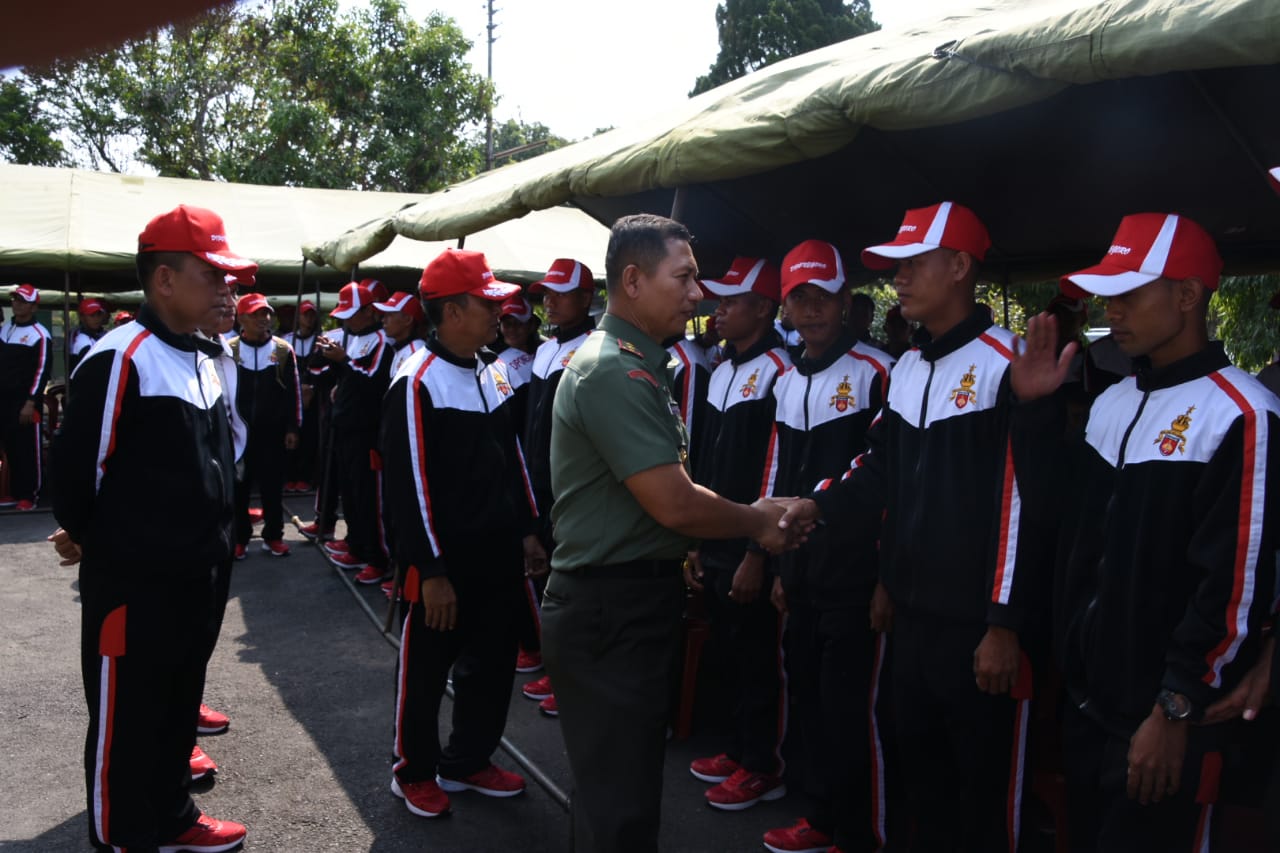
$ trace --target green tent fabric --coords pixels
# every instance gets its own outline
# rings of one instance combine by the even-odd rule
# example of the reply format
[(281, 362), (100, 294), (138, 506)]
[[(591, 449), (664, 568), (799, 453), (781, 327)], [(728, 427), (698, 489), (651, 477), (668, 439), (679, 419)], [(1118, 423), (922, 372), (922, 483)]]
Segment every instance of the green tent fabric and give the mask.
[(998, 0), (929, 23), (870, 34), (787, 60), (701, 95), (664, 114), (487, 174), (432, 195), (372, 226), (313, 247), (317, 256), (359, 261), (393, 233), (424, 241), (455, 238), (540, 209), (572, 202), (605, 224), (628, 212), (678, 212), (698, 238), (697, 253), (704, 272), (718, 273), (736, 252), (779, 256), (808, 236), (829, 239), (848, 253), (892, 236), (904, 209), (952, 197), (975, 208), (993, 232), (996, 273), (1012, 279), (1052, 275), (1065, 264), (1095, 260), (1122, 214), (1144, 209), (1176, 209), (1202, 221), (1223, 244), (1224, 255), (1236, 270), (1280, 263), (1280, 205), (1265, 186), (1265, 167), (1280, 164), (1280, 3), (1270, 0)]

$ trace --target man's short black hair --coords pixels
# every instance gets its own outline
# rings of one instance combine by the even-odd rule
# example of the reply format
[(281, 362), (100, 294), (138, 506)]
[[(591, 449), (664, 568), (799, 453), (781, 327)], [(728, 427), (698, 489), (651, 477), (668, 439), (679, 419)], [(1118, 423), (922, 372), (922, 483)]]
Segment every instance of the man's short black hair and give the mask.
[(667, 241), (674, 239), (692, 243), (692, 235), (684, 225), (672, 219), (651, 214), (637, 214), (623, 217), (617, 220), (612, 228), (606, 254), (606, 290), (611, 295), (620, 281), (621, 275), (627, 266), (633, 265), (650, 274), (668, 254)]
[(175, 269), (180, 269), (190, 255), (183, 252), (139, 252), (136, 256), (136, 268), (139, 282), (144, 294), (149, 296), (150, 282), (155, 270), (161, 266), (168, 266)]
[(424, 307), (427, 318), (433, 327), (438, 329), (442, 323), (444, 310), (444, 306), (448, 304), (454, 304), (464, 308), (468, 304), (469, 294), (463, 293), (424, 301)]

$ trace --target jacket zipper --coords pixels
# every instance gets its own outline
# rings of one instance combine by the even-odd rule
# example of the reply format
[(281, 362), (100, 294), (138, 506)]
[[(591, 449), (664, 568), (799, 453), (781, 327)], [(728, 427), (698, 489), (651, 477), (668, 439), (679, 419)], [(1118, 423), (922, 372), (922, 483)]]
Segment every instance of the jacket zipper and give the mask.
[(1141, 416), (1151, 393), (1149, 391), (1144, 393), (1136, 412), (1131, 422), (1127, 428), (1122, 439), (1118, 456), (1116, 467), (1118, 471), (1124, 467), (1127, 449), (1127, 443)]

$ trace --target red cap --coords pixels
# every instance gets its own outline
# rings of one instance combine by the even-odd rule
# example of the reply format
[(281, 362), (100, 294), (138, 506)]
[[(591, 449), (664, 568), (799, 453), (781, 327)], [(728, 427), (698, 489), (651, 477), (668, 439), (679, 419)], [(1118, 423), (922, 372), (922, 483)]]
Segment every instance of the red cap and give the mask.
[(257, 264), (233, 253), (228, 246), (223, 220), (214, 211), (180, 204), (174, 211), (154, 217), (138, 237), (138, 252), (180, 252), (191, 253), (224, 271), (252, 275), (258, 270)]
[(1191, 220), (1174, 214), (1142, 213), (1124, 217), (1103, 260), (1095, 266), (1062, 277), (1059, 284), (1066, 295), (1079, 298), (1087, 295), (1114, 296), (1128, 292), (1163, 277), (1178, 281), (1197, 276), (1209, 291), (1217, 289), (1223, 264), (1212, 237), (1200, 226)]
[(942, 247), (968, 253), (979, 261), (984, 260), (991, 243), (986, 227), (969, 208), (951, 201), (945, 201), (930, 207), (907, 210), (895, 240), (864, 249), (861, 256), (863, 264), (871, 269), (891, 269), (899, 259), (915, 256)]
[(338, 305), (330, 312), (330, 316), (343, 320), (351, 318), (361, 309), (377, 301), (368, 287), (351, 281), (340, 290)]
[(298, 307), (299, 313), (304, 313), (309, 311), (313, 313), (317, 312), (317, 308), (314, 302), (310, 300), (303, 300)]
[(594, 278), (589, 268), (580, 262), (570, 259), (556, 259), (542, 280), (530, 286), (529, 291), (534, 294), (550, 290), (560, 293), (566, 293), (581, 289), (594, 292), (595, 288)]
[(77, 308), (77, 313), (81, 315), (90, 315), (106, 312), (106, 307), (102, 301), (94, 298), (86, 298), (79, 302)]
[(810, 239), (801, 243), (788, 252), (783, 260), (781, 274), (781, 295), (784, 300), (793, 289), (803, 284), (812, 283), (831, 293), (839, 292), (846, 280), (840, 253), (832, 244), (823, 241)]
[(500, 282), (494, 276), (483, 253), (464, 249), (447, 249), (426, 266), (420, 280), (420, 292), (425, 299), (436, 299), (465, 293), (491, 301), (501, 302), (521, 290), (519, 285)]
[(779, 269), (773, 264), (762, 258), (740, 256), (735, 258), (729, 269), (717, 280), (704, 280), (700, 283), (706, 292), (717, 297), (733, 296), (749, 292), (754, 292), (777, 303), (781, 298), (781, 281)]
[(243, 295), (237, 302), (236, 307), (236, 313), (242, 315), (252, 314), (264, 309), (275, 313), (264, 294), (256, 293)]
[(375, 302), (384, 302), (388, 300), (390, 294), (387, 288), (383, 283), (376, 279), (370, 278), (365, 278), (358, 283), (369, 289), (374, 297)]
[(225, 282), (234, 289), (239, 286), (252, 287), (256, 284), (256, 275), (248, 272), (244, 272), (236, 274), (229, 274), (224, 277)]
[(395, 292), (388, 300), (375, 303), (375, 308), (384, 313), (396, 313), (405, 312), (412, 316), (415, 321), (421, 323), (426, 319), (419, 299), (413, 294), (402, 292)]
[(528, 322), (533, 316), (533, 307), (524, 296), (518, 293), (512, 295), (503, 302), (500, 313), (502, 317), (510, 316), (522, 323)]
[(1269, 170), (1268, 175), (1269, 182), (1274, 190), (1278, 193), (1280, 193), (1280, 166), (1278, 166)]
[(134, 321), (134, 315), (127, 311), (121, 310), (116, 313), (113, 318), (113, 323), (117, 325)]
[(30, 303), (38, 303), (40, 298), (39, 290), (29, 283), (24, 283), (15, 287), (11, 294), (11, 301), (21, 300)]

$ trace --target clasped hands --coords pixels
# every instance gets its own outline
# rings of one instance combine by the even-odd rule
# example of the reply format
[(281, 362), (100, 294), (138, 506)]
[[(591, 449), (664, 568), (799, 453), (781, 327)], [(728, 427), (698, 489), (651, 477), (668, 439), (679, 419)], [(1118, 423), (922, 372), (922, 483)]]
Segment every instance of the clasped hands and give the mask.
[(760, 525), (752, 538), (762, 547), (771, 553), (776, 554), (797, 548), (806, 541), (809, 533), (818, 522), (820, 514), (816, 504), (809, 498), (790, 497), (786, 498), (761, 498), (751, 505), (760, 515)]

